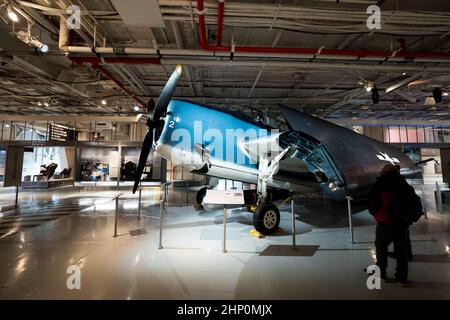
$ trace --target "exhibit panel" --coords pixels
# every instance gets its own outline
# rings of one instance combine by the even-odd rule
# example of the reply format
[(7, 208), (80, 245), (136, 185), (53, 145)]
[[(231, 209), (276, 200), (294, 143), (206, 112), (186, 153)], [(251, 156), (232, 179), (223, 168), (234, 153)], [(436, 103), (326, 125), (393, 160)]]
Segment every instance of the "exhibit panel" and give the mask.
[(80, 166), (80, 170), (77, 174), (78, 179), (81, 181), (117, 181), (119, 171), (120, 157), (118, 148), (114, 147), (104, 147), (100, 148), (96, 147), (85, 148), (81, 148)]
[(70, 147), (27, 147), (25, 149), (23, 162), (22, 179), (21, 186), (24, 188), (38, 188), (36, 189), (68, 185), (73, 185), (74, 179), (73, 170), (75, 166), (75, 149)]

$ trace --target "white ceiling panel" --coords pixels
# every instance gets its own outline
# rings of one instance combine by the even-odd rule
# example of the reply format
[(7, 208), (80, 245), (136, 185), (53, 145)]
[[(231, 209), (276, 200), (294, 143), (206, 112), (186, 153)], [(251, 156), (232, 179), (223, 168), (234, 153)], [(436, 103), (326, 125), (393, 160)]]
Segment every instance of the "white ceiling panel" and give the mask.
[(156, 0), (110, 0), (118, 12), (122, 19), (126, 25), (144, 27), (164, 28), (164, 24), (160, 9), (158, 4)]

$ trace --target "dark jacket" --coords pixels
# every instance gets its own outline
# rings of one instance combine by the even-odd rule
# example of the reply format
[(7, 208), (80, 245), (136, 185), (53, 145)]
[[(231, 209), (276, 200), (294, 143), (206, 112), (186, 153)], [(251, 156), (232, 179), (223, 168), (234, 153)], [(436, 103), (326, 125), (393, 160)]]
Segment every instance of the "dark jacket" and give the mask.
[(368, 201), (368, 208), (371, 215), (373, 215), (376, 220), (381, 223), (407, 226), (410, 224), (408, 212), (408, 195), (415, 191), (407, 182), (403, 176), (395, 172), (389, 172), (380, 176), (371, 188), (369, 192)]

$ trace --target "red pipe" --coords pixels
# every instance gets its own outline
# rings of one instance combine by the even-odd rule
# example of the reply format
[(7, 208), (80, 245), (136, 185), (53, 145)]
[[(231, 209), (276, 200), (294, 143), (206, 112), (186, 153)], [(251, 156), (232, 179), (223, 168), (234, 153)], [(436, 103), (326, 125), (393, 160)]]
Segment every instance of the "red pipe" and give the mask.
[(92, 68), (101, 72), (108, 78), (112, 81), (125, 93), (133, 99), (142, 106), (145, 107), (145, 103), (137, 97), (130, 91), (113, 75), (99, 64), (93, 63)]
[(217, 45), (218, 47), (221, 46), (222, 38), (223, 21), (224, 15), (224, 4), (225, 0), (218, 0), (218, 13), (217, 32), (216, 36), (217, 40)]
[[(383, 58), (397, 57), (409, 59), (420, 58), (450, 59), (450, 53), (433, 52), (419, 51), (421, 52), (401, 50), (395, 53), (391, 51), (348, 50), (326, 49), (320, 50), (316, 48), (284, 48), (262, 47), (239, 47), (235, 46), (234, 52), (263, 53), (286, 54), (302, 54), (317, 55), (321, 54), (326, 55), (352, 56), (361, 57), (385, 57)], [(217, 34), (217, 46), (209, 46), (207, 42), (204, 9), (204, 0), (197, 0), (198, 17), (198, 21), (200, 37), (200, 47), (205, 50), (209, 51), (232, 52), (232, 46), (220, 46), (221, 42), (224, 10), (224, 3), (219, 0)]]
[(202, 0), (197, 0), (197, 12), (198, 16), (199, 28), (200, 40), (199, 38), (200, 46), (201, 48), (206, 49), (208, 48), (207, 40), (206, 35), (206, 29), (204, 13), (204, 1)]

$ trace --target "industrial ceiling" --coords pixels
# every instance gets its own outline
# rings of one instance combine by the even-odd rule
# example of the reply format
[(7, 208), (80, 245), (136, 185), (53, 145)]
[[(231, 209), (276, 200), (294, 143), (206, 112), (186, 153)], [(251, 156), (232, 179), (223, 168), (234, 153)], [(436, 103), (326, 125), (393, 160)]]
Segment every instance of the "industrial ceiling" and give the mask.
[[(94, 1), (64, 0), (0, 1), (0, 113), (23, 115), (134, 115), (149, 108), (149, 101), (156, 98), (177, 63), (185, 66), (183, 75), (174, 97), (244, 111), (254, 108), (279, 116), (278, 104), (284, 104), (328, 119), (431, 120), (450, 120), (449, 101), (450, 79), (450, 4), (448, 0), (413, 1), (333, 0), (288, 1), (194, 0), (98, 0)], [(371, 4), (381, 7), (381, 24), (379, 29), (368, 29), (367, 20), (372, 15), (366, 11)], [(67, 9), (80, 9), (80, 26), (76, 27), (75, 12)], [(442, 95), (442, 101), (433, 98), (437, 92)], [(379, 100), (372, 97), (375, 90), (379, 95)], [(16, 14), (17, 22), (13, 22), (11, 13)]]

